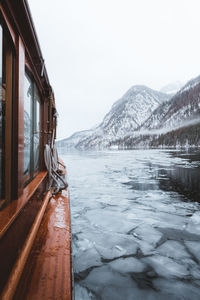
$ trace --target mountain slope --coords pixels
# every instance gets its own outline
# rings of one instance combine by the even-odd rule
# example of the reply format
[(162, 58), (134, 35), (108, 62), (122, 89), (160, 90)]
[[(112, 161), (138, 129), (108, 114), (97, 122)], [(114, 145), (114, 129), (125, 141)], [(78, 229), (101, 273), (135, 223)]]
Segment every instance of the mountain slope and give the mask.
[(200, 146), (199, 140), (200, 112), (200, 75), (196, 78), (191, 80), (172, 98), (168, 101), (160, 105), (134, 134), (127, 136), (122, 139), (115, 140), (108, 146), (115, 146), (124, 148), (143, 147), (157, 147), (162, 146), (166, 147), (193, 146)]
[(152, 114), (144, 123), (139, 129), (153, 129), (164, 128), (173, 129), (175, 125), (175, 127), (181, 126), (186, 121), (197, 118), (199, 117), (200, 107), (200, 76), (189, 81), (175, 96), (171, 98), (171, 100), (159, 106)]
[[(198, 144), (199, 138), (196, 133), (200, 123), (200, 75), (196, 78), (191, 80), (184, 86), (172, 97), (170, 95), (155, 91), (145, 86), (139, 85), (131, 87), (122, 98), (115, 102), (111, 109), (105, 117), (100, 125), (93, 129), (79, 132), (66, 139), (58, 144), (70, 148), (74, 147), (80, 149), (99, 149), (113, 147), (124, 148), (139, 147), (154, 147), (162, 146), (183, 145), (187, 140), (190, 145), (194, 140)], [(192, 135), (188, 140), (188, 134)], [(181, 137), (179, 140), (179, 134)]]
[(82, 149), (91, 148), (100, 148), (107, 147), (111, 141), (125, 136), (132, 133), (143, 124), (143, 123), (152, 113), (160, 104), (168, 100), (170, 96), (166, 94), (153, 90), (145, 86), (136, 85), (129, 89), (122, 98), (115, 102), (109, 112), (105, 117), (100, 125), (96, 129), (92, 134), (79, 141), (77, 147)]
[(89, 135), (93, 132), (92, 128), (91, 130), (87, 130), (76, 132), (69, 137), (70, 138), (63, 139), (59, 141), (56, 141), (56, 145), (59, 147), (63, 147), (67, 149), (70, 149), (75, 147), (75, 145), (77, 145), (81, 139), (83, 139)]

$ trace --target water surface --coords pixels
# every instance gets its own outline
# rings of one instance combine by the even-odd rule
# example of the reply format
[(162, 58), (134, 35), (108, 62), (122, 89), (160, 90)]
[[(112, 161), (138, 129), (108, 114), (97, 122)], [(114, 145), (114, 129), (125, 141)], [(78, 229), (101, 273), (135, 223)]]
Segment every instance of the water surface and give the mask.
[(73, 243), (73, 261), (75, 281), (75, 290), (76, 300), (93, 299), (111, 300), (156, 299), (182, 299), (191, 300), (200, 299), (200, 204), (196, 201), (200, 200), (200, 157), (199, 152), (190, 153), (162, 150), (134, 150), (126, 151), (88, 152), (61, 153), (68, 170), (68, 179), (70, 187)]

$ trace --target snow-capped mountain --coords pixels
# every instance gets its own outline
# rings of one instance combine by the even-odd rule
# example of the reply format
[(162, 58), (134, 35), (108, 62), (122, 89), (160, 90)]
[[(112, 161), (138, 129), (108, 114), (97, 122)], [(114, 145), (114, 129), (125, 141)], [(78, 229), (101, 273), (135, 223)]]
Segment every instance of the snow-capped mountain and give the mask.
[(110, 134), (114, 136), (122, 136), (141, 126), (141, 125), (151, 114), (158, 106), (170, 98), (165, 94), (151, 89), (145, 86), (134, 86), (128, 90), (124, 96), (121, 99), (114, 103), (109, 113), (105, 117), (101, 125), (100, 125), (104, 133)]
[(111, 141), (125, 136), (133, 133), (136, 129), (140, 127), (143, 123), (152, 113), (157, 107), (169, 99), (169, 95), (153, 90), (145, 86), (136, 85), (132, 87), (127, 91), (123, 97), (114, 103), (111, 109), (105, 117), (100, 125), (88, 136), (82, 139), (77, 143), (77, 147), (82, 149), (89, 148), (98, 148), (107, 147)]
[(109, 146), (116, 146), (126, 148), (139, 147), (149, 147), (168, 146), (173, 147), (186, 146), (200, 146), (200, 134), (199, 130), (200, 122), (200, 76), (191, 80), (173, 97), (168, 101), (160, 105), (142, 125), (134, 134), (127, 136), (122, 139), (113, 141)]
[(183, 125), (189, 121), (200, 117), (199, 115), (200, 109), (200, 76), (187, 82), (184, 87), (179, 90), (176, 95), (172, 97), (169, 101), (165, 103), (160, 105), (144, 123), (139, 129), (153, 129), (164, 128), (174, 130), (172, 129), (177, 128)]
[(69, 149), (74, 148), (80, 141), (81, 140), (83, 139), (92, 133), (94, 129), (90, 129), (92, 130), (88, 130), (80, 131), (76, 132), (73, 134), (68, 138), (57, 141), (56, 142), (57, 146), (59, 147), (63, 147)]
[(81, 131), (74, 134), (69, 138), (58, 142), (58, 145), (70, 148), (74, 147), (80, 149), (99, 149), (112, 147), (125, 148), (130, 148), (139, 146), (143, 147), (157, 147), (162, 144), (171, 146), (177, 143), (182, 145), (187, 142), (194, 145), (200, 144), (200, 136), (198, 132), (200, 121), (200, 75), (198, 77), (189, 81), (172, 97), (171, 94), (167, 94), (153, 90), (145, 86), (139, 85), (131, 87), (122, 98), (115, 102), (112, 107), (99, 126), (90, 130)]

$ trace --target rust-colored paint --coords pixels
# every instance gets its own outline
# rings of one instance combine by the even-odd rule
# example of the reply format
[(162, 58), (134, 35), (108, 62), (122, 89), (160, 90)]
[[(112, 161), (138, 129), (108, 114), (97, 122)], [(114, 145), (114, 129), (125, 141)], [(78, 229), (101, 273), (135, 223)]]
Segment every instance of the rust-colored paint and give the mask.
[(23, 273), (15, 295), (14, 299), (29, 299), (33, 300), (44, 299), (48, 299), (71, 300), (72, 298), (71, 258), (71, 236), (70, 219), (69, 196), (68, 191), (64, 190), (61, 194), (52, 197), (47, 207), (46, 213), (41, 225)]

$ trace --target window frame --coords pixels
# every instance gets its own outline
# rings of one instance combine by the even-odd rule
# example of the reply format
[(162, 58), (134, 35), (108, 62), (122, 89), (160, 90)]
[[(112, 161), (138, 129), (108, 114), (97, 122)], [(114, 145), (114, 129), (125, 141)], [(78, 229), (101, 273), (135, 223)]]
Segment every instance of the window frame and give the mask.
[[(30, 183), (40, 171), (41, 169), (41, 162), (40, 158), (42, 142), (41, 144), (41, 134), (42, 124), (41, 120), (42, 112), (42, 103), (41, 99), (42, 99), (40, 91), (37, 85), (33, 75), (27, 66), (25, 66), (25, 68), (24, 79), (26, 76), (30, 83), (32, 92), (31, 95), (31, 104), (30, 111), (31, 119), (30, 134), (31, 132), (30, 138), (31, 142), (30, 149), (30, 170), (29, 174), (25, 175), (24, 173), (24, 187)], [(39, 145), (38, 143), (39, 151), (39, 157), (38, 166), (35, 170), (34, 163), (35, 165), (34, 138), (36, 133), (35, 128), (36, 130), (36, 120), (37, 118), (39, 122), (39, 130), (36, 132), (39, 133)], [(39, 114), (38, 119), (37, 116), (37, 107), (36, 103), (40, 104), (39, 105)], [(36, 95), (35, 90), (37, 90), (38, 98), (40, 98), (36, 100), (35, 93)], [(26, 101), (25, 97), (23, 101)]]
[[(16, 64), (16, 51), (12, 36), (3, 18), (1, 18), (0, 25), (2, 29), (2, 56), (0, 59), (2, 59), (2, 81), (3, 79), (3, 72), (6, 72), (5, 73), (5, 116), (4, 133), (3, 131), (4, 139), (4, 145), (2, 145), (2, 149), (4, 149), (4, 153), (2, 154), (2, 158), (4, 169), (1, 175), (4, 175), (4, 178), (2, 186), (3, 191), (0, 199), (0, 210), (6, 204), (12, 200), (14, 191), (12, 188), (14, 165), (13, 167), (15, 157), (14, 156), (13, 145), (14, 147), (14, 130), (15, 108), (15, 82), (16, 78), (15, 74)], [(0, 12), (0, 18), (2, 15)], [(5, 58), (5, 63), (3, 62)], [(3, 71), (3, 68), (6, 69)]]

